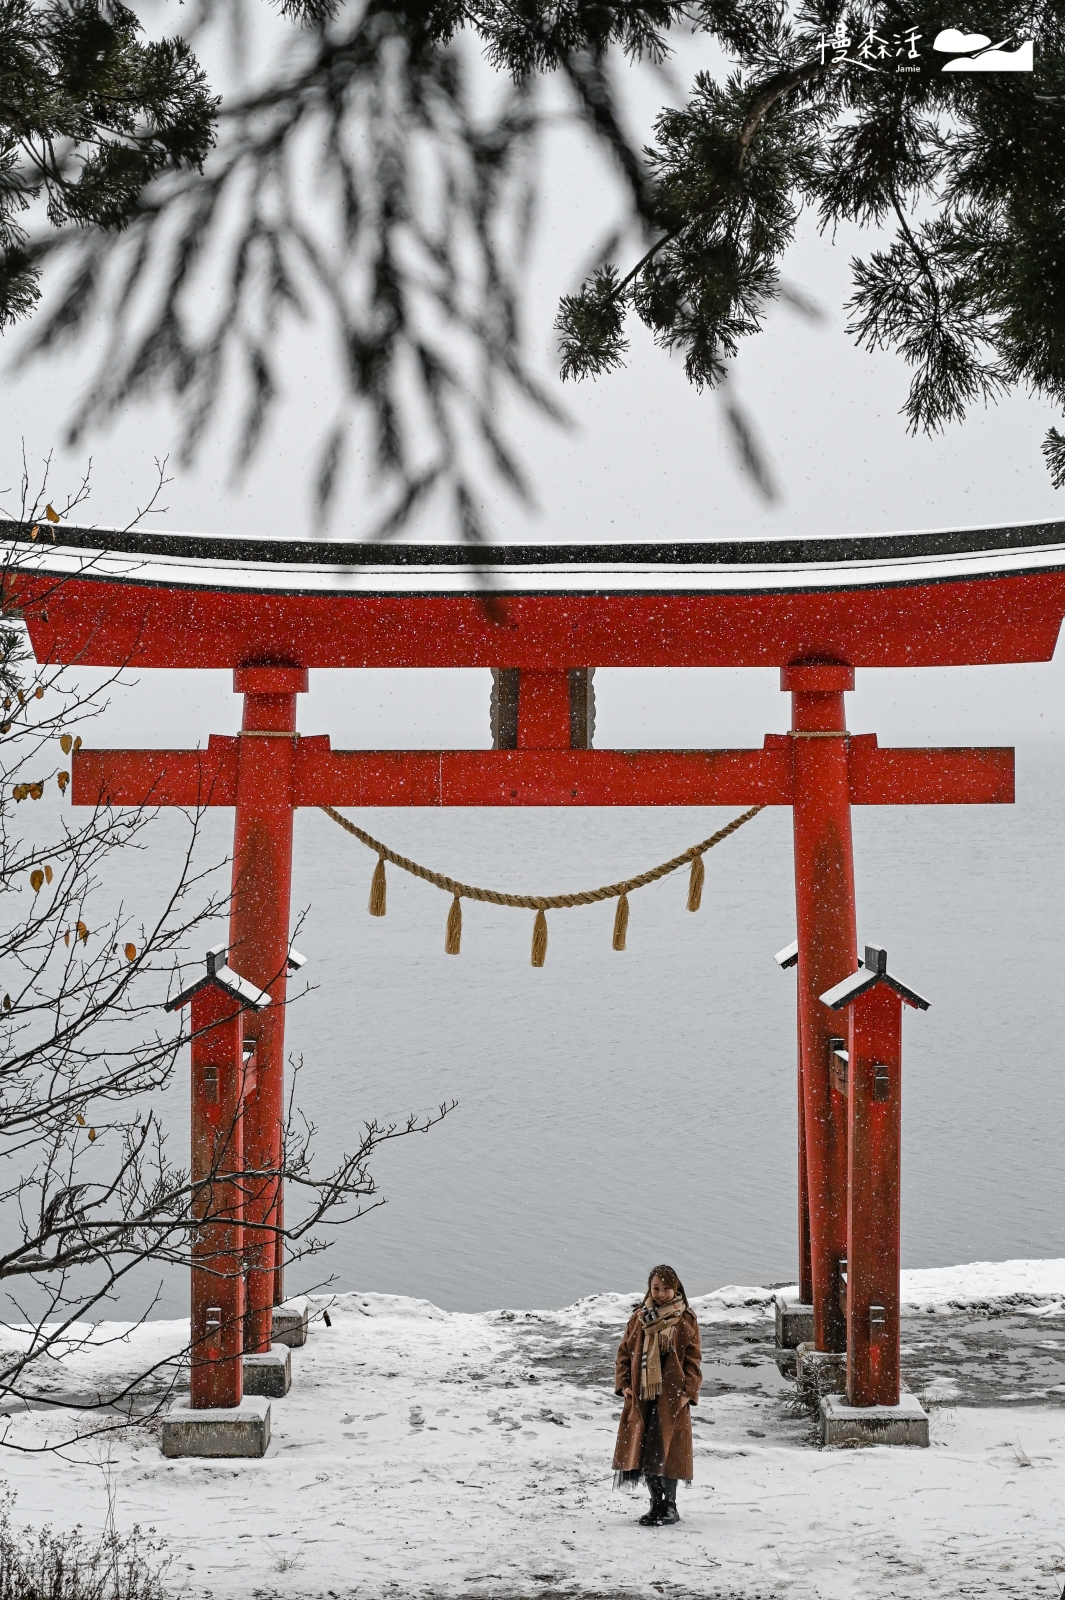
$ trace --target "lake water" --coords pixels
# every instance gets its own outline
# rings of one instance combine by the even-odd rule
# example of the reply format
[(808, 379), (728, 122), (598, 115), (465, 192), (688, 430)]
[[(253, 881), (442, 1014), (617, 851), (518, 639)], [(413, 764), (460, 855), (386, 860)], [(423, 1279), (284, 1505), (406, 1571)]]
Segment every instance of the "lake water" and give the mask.
[[(672, 1261), (694, 1294), (725, 1282), (765, 1282), (795, 1277), (795, 976), (779, 972), (771, 955), (795, 935), (789, 811), (767, 810), (708, 856), (702, 911), (685, 912), (686, 871), (633, 895), (626, 953), (611, 951), (613, 904), (552, 913), (546, 966), (529, 965), (533, 914), (465, 903), (461, 958), (442, 953), (449, 897), (390, 868), (386, 918), (365, 912), (374, 856), (318, 812), (300, 814), (296, 831), (294, 906), (306, 910), (298, 940), (314, 990), (289, 1010), (289, 1048), (303, 1059), (298, 1104), (319, 1129), (319, 1157), (328, 1161), (356, 1139), (363, 1118), (395, 1119), (454, 1098), (459, 1105), (437, 1128), (384, 1149), (373, 1163), (386, 1205), (336, 1234), (329, 1255), (293, 1268), (289, 1289), (314, 1286), (333, 1273), (340, 1286), (425, 1296), (448, 1308), (562, 1305), (592, 1291), (634, 1287), (654, 1261)], [(859, 938), (886, 945), (893, 969), (932, 1000), (931, 1011), (904, 1018), (903, 1259), (911, 1267), (990, 1258), (1065, 1255), (1063, 898), (1065, 762), (1052, 745), (1030, 741), (1019, 752), (1017, 806), (855, 810)], [(660, 862), (714, 831), (731, 813), (703, 811), (428, 812), (360, 812), (360, 824), (398, 850), (460, 879), (517, 892), (549, 893), (607, 883)], [(226, 854), (231, 814), (211, 816), (202, 849)], [(151, 878), (165, 882), (165, 842), (179, 831), (174, 817), (162, 819)], [(179, 1151), (187, 1120), (183, 1080), (168, 1109)], [(165, 1287), (158, 1315), (181, 1310), (185, 1293), (178, 1274)], [(128, 891), (148, 882), (144, 862), (124, 867)]]

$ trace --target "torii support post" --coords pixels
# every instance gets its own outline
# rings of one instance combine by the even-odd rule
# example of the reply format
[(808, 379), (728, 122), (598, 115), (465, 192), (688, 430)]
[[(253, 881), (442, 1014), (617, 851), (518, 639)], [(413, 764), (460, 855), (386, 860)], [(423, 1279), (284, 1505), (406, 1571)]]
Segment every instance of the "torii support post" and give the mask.
[[(850, 1408), (897, 1408), (902, 1400), (900, 1358), (901, 1053), (902, 1005), (928, 1010), (928, 1002), (888, 973), (886, 950), (867, 945), (863, 967), (820, 997), (832, 1011), (847, 1010), (846, 1096), (848, 1129), (847, 1248), (846, 1262), (847, 1402)], [(926, 1437), (899, 1442), (926, 1442)]]
[(223, 989), (210, 984), (193, 997), (191, 1007), (191, 1170), (195, 1228), (191, 1252), (191, 1405), (195, 1410), (240, 1406), (243, 1396), (242, 1358), (245, 1305), (243, 1254), (244, 1081), (243, 1010)]
[(812, 663), (783, 668), (780, 687), (792, 695), (793, 824), (798, 966), (799, 1067), (802, 1127), (800, 1138), (800, 1263), (803, 1268), (809, 1239), (809, 1292), (814, 1314), (814, 1344), (819, 1351), (843, 1351), (846, 1347), (846, 1323), (839, 1303), (840, 1263), (846, 1254), (847, 1133), (845, 1104), (831, 1089), (828, 1067), (828, 1039), (836, 1030), (820, 995), (853, 971), (857, 963), (849, 746), (843, 692), (854, 689), (854, 668), (837, 664)]
[(195, 1227), (192, 1240), (190, 1338), (192, 1354), (191, 1392), (193, 1409), (237, 1407), (242, 1401), (245, 1299), (245, 1108), (249, 1091), (254, 1092), (256, 1066), (253, 1045), (245, 1046), (245, 1014), (267, 1008), (271, 997), (229, 967), (225, 944), (207, 951), (205, 975), (165, 1005), (169, 1012), (190, 1005), (191, 1069), (191, 1174)]
[(254, 1090), (255, 1049), (246, 1047), (244, 1021), (250, 1010), (262, 1010), (270, 998), (227, 966), (225, 945), (207, 952), (205, 975), (166, 1005), (171, 1012), (190, 1004), (191, 1062), (191, 1165), (193, 1229), (190, 1256), (190, 1408), (173, 1412), (164, 1419), (162, 1449), (167, 1456), (262, 1456), (269, 1440), (269, 1409), (253, 1401), (250, 1411), (244, 1404), (243, 1363), (245, 1320), (244, 1117), (247, 1092)]
[(901, 998), (886, 987), (877, 985), (851, 1005), (848, 1023), (848, 1172), (846, 1313), (847, 1317), (848, 1401), (853, 1405), (896, 1405), (900, 1395), (901, 1145)]
[(246, 1203), (248, 1273), (245, 1348), (250, 1354), (270, 1352), (273, 1306), (284, 1301), (281, 1235), (284, 1200), (281, 1178), (284, 1095), (285, 1029), (296, 750), (296, 695), (308, 690), (307, 670), (289, 666), (249, 666), (234, 671), (234, 690), (244, 695), (243, 721), (237, 749), (230, 948), (243, 976), (270, 995), (271, 1005), (247, 1025), (256, 1048), (257, 1086), (246, 1107), (244, 1139), (249, 1181)]

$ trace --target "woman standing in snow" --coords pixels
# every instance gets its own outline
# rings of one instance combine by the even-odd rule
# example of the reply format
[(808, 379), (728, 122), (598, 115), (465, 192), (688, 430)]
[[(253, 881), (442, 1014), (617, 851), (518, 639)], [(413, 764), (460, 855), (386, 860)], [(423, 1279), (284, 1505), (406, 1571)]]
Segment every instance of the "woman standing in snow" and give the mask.
[(668, 1265), (658, 1265), (649, 1274), (647, 1294), (630, 1319), (617, 1354), (615, 1391), (625, 1397), (613, 1462), (616, 1485), (645, 1478), (651, 1495), (651, 1509), (638, 1520), (645, 1526), (670, 1525), (680, 1521), (676, 1506), (677, 1480), (691, 1481), (693, 1470), (692, 1434), (689, 1407), (697, 1403), (702, 1379), (699, 1327), (677, 1273)]

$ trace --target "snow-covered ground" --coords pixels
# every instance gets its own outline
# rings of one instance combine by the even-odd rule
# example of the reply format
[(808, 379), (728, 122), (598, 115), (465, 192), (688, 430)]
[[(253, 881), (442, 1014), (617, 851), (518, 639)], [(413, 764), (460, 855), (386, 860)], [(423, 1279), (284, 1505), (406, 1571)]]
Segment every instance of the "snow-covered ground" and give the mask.
[[(611, 1491), (610, 1461), (618, 1407), (613, 1394), (612, 1349), (634, 1296), (599, 1294), (560, 1311), (447, 1312), (420, 1300), (359, 1292), (319, 1300), (309, 1342), (293, 1354), (293, 1391), (273, 1406), (273, 1439), (264, 1460), (168, 1461), (159, 1454), (157, 1420), (61, 1451), (8, 1455), (5, 1473), (25, 1521), (102, 1526), (111, 1480), (118, 1526), (153, 1525), (172, 1549), (174, 1590), (218, 1600), (271, 1597), (583, 1595), (641, 1594), (833, 1600), (837, 1597), (1060, 1596), (1065, 1572), (1065, 1261), (986, 1263), (903, 1275), (912, 1386), (932, 1396), (931, 1448), (822, 1451), (772, 1348), (771, 1292), (729, 1287), (695, 1301), (703, 1331), (706, 1381), (695, 1419), (695, 1482), (680, 1494), (681, 1525), (659, 1531), (637, 1526), (644, 1498)], [(38, 1379), (38, 1394), (75, 1399), (178, 1351), (186, 1331), (178, 1321), (102, 1326)], [(8, 1418), (6, 1443), (31, 1450), (78, 1427), (75, 1410), (39, 1404)], [(972, 1394), (972, 1366), (1013, 1372), (991, 1405), (944, 1402), (934, 1394)]]

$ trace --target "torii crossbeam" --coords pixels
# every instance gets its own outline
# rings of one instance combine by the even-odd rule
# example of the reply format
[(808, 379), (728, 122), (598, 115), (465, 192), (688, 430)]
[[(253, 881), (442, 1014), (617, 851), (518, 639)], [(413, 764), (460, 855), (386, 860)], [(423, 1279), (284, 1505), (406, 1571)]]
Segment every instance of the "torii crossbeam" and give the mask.
[[(588, 547), (511, 547), (482, 551), (436, 546), (375, 546), (61, 530), (62, 547), (20, 546), (15, 588), (40, 662), (231, 669), (244, 702), (243, 731), (194, 751), (78, 751), (72, 768), (74, 804), (229, 806), (236, 810), (231, 948), (241, 973), (275, 1001), (257, 1020), (258, 1100), (244, 1135), (263, 1160), (276, 1141), (280, 1123), (293, 814), (305, 806), (792, 806), (798, 943), (800, 1288), (814, 1308), (816, 1346), (844, 1351), (848, 1334), (839, 1296), (840, 1262), (846, 1254), (847, 1102), (832, 1086), (828, 1045), (839, 1025), (819, 998), (858, 966), (850, 812), (853, 805), (996, 804), (1014, 800), (1012, 749), (879, 749), (875, 735), (849, 731), (843, 703), (859, 668), (1050, 660), (1065, 610), (1065, 523), (873, 538)], [(516, 714), (491, 751), (333, 751), (327, 737), (296, 734), (296, 699), (315, 667), (491, 666), (507, 677)], [(778, 666), (791, 702), (791, 729), (749, 750), (594, 751), (576, 706), (593, 666)], [(268, 1348), (270, 1301), (281, 1298), (279, 1261), (250, 1288), (249, 1350)]]

